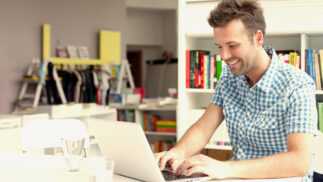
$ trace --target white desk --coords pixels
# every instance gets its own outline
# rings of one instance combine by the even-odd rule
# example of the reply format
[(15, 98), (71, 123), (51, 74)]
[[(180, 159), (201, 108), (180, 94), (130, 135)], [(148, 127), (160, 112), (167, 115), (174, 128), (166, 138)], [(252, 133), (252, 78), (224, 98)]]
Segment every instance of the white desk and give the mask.
[[(27, 154), (8, 152), (0, 152), (0, 181), (21, 182), (33, 181), (34, 182), (87, 182), (88, 180), (86, 170), (82, 169), (78, 172), (68, 172), (65, 167), (65, 162), (62, 156), (40, 155), (31, 154)], [(113, 182), (136, 182), (136, 180), (118, 175), (115, 174), (113, 178)], [(253, 182), (266, 182), (273, 181), (273, 179), (268, 179), (266, 180), (215, 180), (213, 181), (230, 182), (244, 181)], [(290, 178), (286, 179), (275, 179), (274, 182), (293, 181), (300, 181), (300, 178)]]

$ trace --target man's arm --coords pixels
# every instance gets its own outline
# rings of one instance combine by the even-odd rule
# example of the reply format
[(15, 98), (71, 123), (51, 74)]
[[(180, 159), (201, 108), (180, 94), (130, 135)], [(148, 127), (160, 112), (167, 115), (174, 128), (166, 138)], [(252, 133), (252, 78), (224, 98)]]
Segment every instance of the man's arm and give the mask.
[(205, 156), (199, 155), (190, 158), (184, 161), (182, 165), (178, 169), (177, 173), (181, 173), (185, 172), (186, 175), (190, 175), (197, 172), (206, 174), (212, 177), (217, 178), (270, 178), (293, 177), (301, 177), (306, 175), (309, 169), (311, 163), (312, 155), (313, 135), (305, 133), (296, 133), (287, 135), (288, 152), (279, 153), (261, 158), (255, 159), (235, 161), (231, 161), (223, 162), (212, 159)]
[[(163, 170), (166, 163), (171, 159), (170, 163), (173, 170), (176, 170), (180, 164), (182, 160), (177, 160), (177, 162), (173, 162), (176, 161), (172, 158), (178, 158), (182, 159), (188, 157), (197, 153), (201, 151), (207, 143), (214, 132), (221, 123), (224, 117), (223, 115), (223, 111), (222, 107), (217, 106), (210, 104), (204, 113), (198, 121), (187, 130), (183, 136), (179, 141), (174, 148), (173, 148), (168, 152), (164, 152), (156, 154), (155, 156), (160, 165), (160, 169)], [(175, 153), (177, 155), (172, 155), (171, 153)]]
[(250, 178), (269, 178), (286, 177), (290, 177), (305, 176), (309, 170), (312, 158), (313, 135), (305, 133), (295, 133), (287, 135), (287, 145), (288, 151), (283, 153), (274, 154), (274, 155), (257, 159), (250, 160), (234, 161), (227, 163), (231, 166), (230, 175), (229, 177)]

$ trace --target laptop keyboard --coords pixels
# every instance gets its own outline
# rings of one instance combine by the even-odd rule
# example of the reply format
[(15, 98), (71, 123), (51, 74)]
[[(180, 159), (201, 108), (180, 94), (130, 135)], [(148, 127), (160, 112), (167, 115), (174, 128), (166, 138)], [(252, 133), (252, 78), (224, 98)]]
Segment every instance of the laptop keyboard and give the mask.
[(189, 178), (193, 178), (193, 176), (178, 175), (168, 170), (164, 170), (163, 172), (162, 170), (162, 174), (166, 182), (167, 181), (182, 179)]

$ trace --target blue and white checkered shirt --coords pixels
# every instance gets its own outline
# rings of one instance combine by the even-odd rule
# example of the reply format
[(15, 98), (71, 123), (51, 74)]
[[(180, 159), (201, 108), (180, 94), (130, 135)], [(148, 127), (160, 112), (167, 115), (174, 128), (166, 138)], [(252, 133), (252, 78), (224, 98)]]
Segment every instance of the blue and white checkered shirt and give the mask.
[[(306, 133), (315, 134), (317, 129), (317, 116), (314, 81), (305, 73), (298, 69), (286, 63), (279, 62), (274, 49), (270, 47), (266, 47), (266, 51), (272, 59), (268, 69), (260, 80), (250, 89), (245, 75), (237, 76), (232, 75), (228, 66), (224, 66), (221, 76), (215, 90), (211, 103), (223, 108), (226, 124), (231, 141), (234, 155), (233, 160), (253, 159), (287, 151), (287, 135), (291, 133)], [(307, 175), (303, 179), (303, 181), (312, 181), (313, 171), (312, 166)]]

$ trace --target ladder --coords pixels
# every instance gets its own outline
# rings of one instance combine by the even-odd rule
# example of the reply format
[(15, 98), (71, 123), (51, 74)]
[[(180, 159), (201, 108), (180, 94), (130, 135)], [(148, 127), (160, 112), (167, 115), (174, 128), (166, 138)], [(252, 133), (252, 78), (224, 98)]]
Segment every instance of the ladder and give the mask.
[(127, 59), (123, 59), (125, 60), (122, 60), (121, 65), (120, 72), (117, 79), (117, 93), (120, 94), (121, 94), (122, 85), (124, 81), (129, 81), (130, 85), (130, 86), (133, 90), (135, 87), (131, 71), (129, 61)]
[[(40, 97), (43, 90), (45, 94), (45, 92), (44, 88), (47, 69), (48, 60), (44, 60), (41, 64), (39, 59), (33, 59), (31, 64), (28, 68), (26, 74), (22, 79), (23, 84), (19, 93), (18, 99), (16, 103), (15, 110), (15, 111), (19, 111), (23, 110), (28, 111), (35, 111), (39, 103)], [(57, 84), (57, 87), (59, 95), (63, 104), (65, 104), (66, 100), (61, 84)], [(29, 101), (32, 100), (32, 104), (31, 106), (26, 104), (25, 102), (29, 100)], [(57, 73), (55, 68), (53, 72), (54, 76), (58, 79)], [(28, 88), (33, 89), (34, 89), (31, 93), (27, 93)], [(39, 75), (40, 76), (35, 76), (35, 75)], [(29, 87), (32, 86), (33, 84), (33, 87)]]

